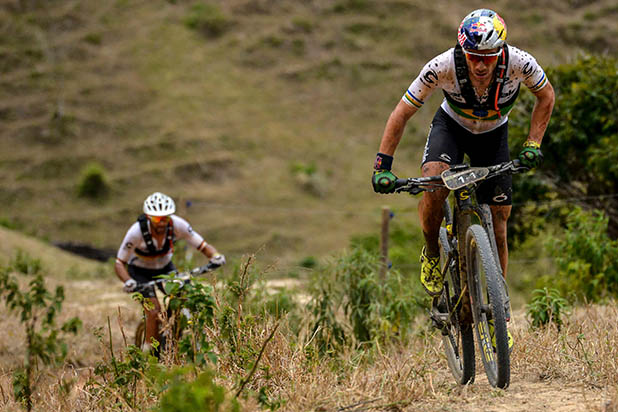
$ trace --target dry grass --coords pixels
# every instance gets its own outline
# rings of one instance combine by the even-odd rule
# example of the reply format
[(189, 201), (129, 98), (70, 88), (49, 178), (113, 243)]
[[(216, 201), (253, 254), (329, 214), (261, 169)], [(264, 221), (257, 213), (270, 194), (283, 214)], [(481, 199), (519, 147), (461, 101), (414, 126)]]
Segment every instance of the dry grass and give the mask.
[[(618, 328), (615, 321), (618, 309), (615, 302), (604, 306), (589, 305), (576, 308), (561, 330), (550, 328), (532, 331), (522, 313), (515, 315), (511, 327), (516, 343), (512, 358), (512, 385), (506, 392), (489, 388), (479, 363), (475, 384), (464, 387), (457, 386), (448, 372), (439, 337), (427, 326), (423, 317), (419, 318), (417, 333), (406, 346), (396, 342), (385, 347), (380, 346), (361, 351), (349, 350), (333, 358), (314, 358), (305, 350), (304, 341), (290, 331), (285, 320), (266, 319), (245, 329), (242, 336), (244, 344), (255, 349), (264, 346), (264, 353), (240, 399), (243, 410), (259, 410), (255, 395), (261, 387), (266, 387), (271, 400), (282, 401), (281, 411), (335, 411), (345, 407), (358, 411), (384, 411), (477, 410), (499, 405), (505, 411), (534, 411), (547, 409), (565, 411), (615, 411), (618, 383)], [(137, 308), (111, 279), (97, 279), (71, 283), (62, 317), (81, 316), (85, 328), (71, 343), (69, 356), (64, 367), (53, 370), (41, 368), (35, 396), (37, 410), (46, 412), (63, 410), (108, 411), (117, 410), (86, 386), (96, 363), (110, 360), (112, 351), (117, 358), (124, 358), (124, 345), (133, 339), (133, 331), (140, 318)], [(18, 410), (11, 394), (11, 372), (19, 365), (24, 354), (23, 335), (19, 321), (13, 315), (0, 319), (0, 328), (5, 331), (0, 340), (0, 410)], [(219, 348), (220, 360), (216, 367), (217, 381), (228, 390), (228, 399), (237, 391), (240, 380), (248, 376), (248, 365), (239, 365), (237, 357), (227, 356), (225, 343), (217, 339), (217, 328), (211, 336)], [(142, 410), (157, 403), (139, 384), (136, 391)], [(264, 345), (277, 322), (281, 323), (270, 341)], [(99, 342), (93, 334), (97, 329), (104, 338)], [(124, 410), (133, 410), (126, 404)]]
[(560, 331), (553, 327), (534, 331), (517, 329), (516, 338), (519, 347), (514, 353), (513, 361), (515, 370), (531, 379), (542, 381), (560, 380), (566, 382), (579, 382), (593, 388), (618, 388), (618, 325), (616, 321), (618, 314), (618, 308), (615, 302), (605, 306), (589, 305), (577, 308)]

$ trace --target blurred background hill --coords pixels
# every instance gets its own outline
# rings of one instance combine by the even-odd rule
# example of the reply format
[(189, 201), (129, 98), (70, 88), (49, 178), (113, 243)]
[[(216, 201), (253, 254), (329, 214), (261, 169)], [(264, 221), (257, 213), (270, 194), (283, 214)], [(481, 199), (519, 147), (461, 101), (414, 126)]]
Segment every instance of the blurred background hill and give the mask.
[[(144, 197), (157, 190), (175, 197), (179, 211), (208, 240), (233, 259), (259, 250), (263, 259), (294, 266), (310, 257), (320, 258), (345, 247), (352, 236), (378, 232), (381, 206), (389, 204), (400, 220), (416, 225), (416, 199), (402, 196), (380, 197), (372, 192), (369, 181), (373, 161), (387, 116), (425, 62), (454, 44), (456, 30), (463, 16), (475, 8), (492, 7), (506, 19), (510, 43), (531, 52), (544, 67), (567, 63), (584, 53), (615, 53), (618, 48), (618, 6), (611, 0), (530, 1), (524, 0), (481, 2), (374, 0), (228, 0), (224, 1), (144, 0), (81, 1), (75, 0), (4, 0), (0, 5), (0, 190), (0, 225), (53, 243), (74, 242), (114, 250), (140, 211)], [(442, 97), (436, 94), (410, 123), (396, 156), (395, 170), (399, 175), (416, 176), (429, 121)], [(3, 232), (2, 243), (13, 239)]]

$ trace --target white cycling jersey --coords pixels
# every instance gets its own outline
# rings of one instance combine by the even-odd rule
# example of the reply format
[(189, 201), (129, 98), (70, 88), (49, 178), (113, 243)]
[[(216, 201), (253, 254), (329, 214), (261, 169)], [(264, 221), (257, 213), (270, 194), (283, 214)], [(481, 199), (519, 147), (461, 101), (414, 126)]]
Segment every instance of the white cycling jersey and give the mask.
[[(136, 254), (135, 249), (148, 250), (140, 228), (139, 222), (135, 222), (128, 230), (120, 247), (117, 253), (117, 258), (123, 262), (147, 269), (160, 269), (164, 267), (171, 261), (173, 254), (173, 247), (164, 255), (153, 257), (146, 257)], [(175, 215), (171, 215), (174, 233), (174, 239), (185, 239), (188, 244), (196, 248), (200, 248), (204, 242), (203, 237), (192, 229), (187, 221)], [(153, 235), (152, 239), (156, 249), (161, 249), (165, 243), (166, 237), (164, 236), (159, 244)], [(150, 223), (148, 220), (148, 226), (150, 229)]]
[[(455, 66), (454, 51), (452, 47), (451, 49), (435, 57), (424, 66), (419, 75), (412, 83), (402, 98), (403, 102), (420, 109), (428, 97), (439, 87), (456, 101), (466, 103), (457, 80)], [(547, 83), (547, 78), (542, 68), (530, 54), (515, 47), (507, 45), (509, 53), (507, 75), (499, 97), (498, 104), (505, 103), (516, 93), (521, 82), (533, 92), (541, 90)], [(484, 110), (464, 109), (449, 102), (445, 98), (441, 105), (442, 109), (459, 124), (472, 133), (477, 134), (490, 131), (507, 122), (512, 106), (502, 110), (502, 116), (495, 110)], [(481, 98), (481, 104), (488, 97)]]

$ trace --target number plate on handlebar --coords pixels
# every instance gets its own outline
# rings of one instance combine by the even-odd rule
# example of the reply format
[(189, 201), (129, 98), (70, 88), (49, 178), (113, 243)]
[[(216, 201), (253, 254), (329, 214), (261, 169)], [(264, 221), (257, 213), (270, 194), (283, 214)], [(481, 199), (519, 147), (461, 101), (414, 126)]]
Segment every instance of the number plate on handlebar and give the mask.
[(464, 187), (472, 183), (483, 180), (486, 178), (489, 173), (489, 169), (482, 167), (475, 167), (460, 171), (449, 169), (441, 173), (442, 180), (447, 188), (451, 190), (456, 190)]

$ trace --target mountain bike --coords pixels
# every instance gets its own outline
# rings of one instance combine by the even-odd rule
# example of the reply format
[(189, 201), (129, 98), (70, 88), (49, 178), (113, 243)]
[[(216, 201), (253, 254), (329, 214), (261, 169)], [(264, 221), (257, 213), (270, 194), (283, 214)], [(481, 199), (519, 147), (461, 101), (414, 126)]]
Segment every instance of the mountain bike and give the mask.
[[(148, 282), (138, 284), (133, 292), (144, 293), (149, 287), (157, 287), (164, 285), (165, 295), (163, 299), (162, 314), (163, 319), (159, 323), (158, 339), (159, 345), (155, 352), (158, 358), (169, 346), (177, 344), (180, 340), (184, 330), (188, 324), (192, 321), (193, 315), (189, 309), (183, 305), (186, 285), (190, 284), (194, 277), (210, 272), (221, 266), (210, 262), (207, 264), (185, 272), (178, 272), (174, 271)], [(143, 319), (138, 325), (135, 332), (135, 346), (142, 348), (145, 341), (146, 324), (144, 315)]]
[[(479, 351), (489, 383), (494, 387), (507, 388), (510, 382), (510, 354), (506, 321), (510, 319), (510, 301), (506, 282), (502, 274), (494, 233), (491, 211), (487, 204), (478, 204), (473, 193), (479, 182), (504, 174), (512, 174), (528, 170), (520, 164), (519, 159), (488, 167), (472, 167), (466, 164), (453, 166), (436, 176), (397, 179), (395, 192), (406, 192), (413, 194), (445, 188), (451, 191), (453, 208), (448, 199), (444, 202), (444, 225), (440, 228), (439, 241), (444, 287), (440, 295), (432, 299), (430, 317), (434, 326), (441, 331), (449, 368), (459, 385), (473, 383), (475, 376), (474, 334), (476, 335)], [(493, 340), (489, 327), (493, 326)]]

